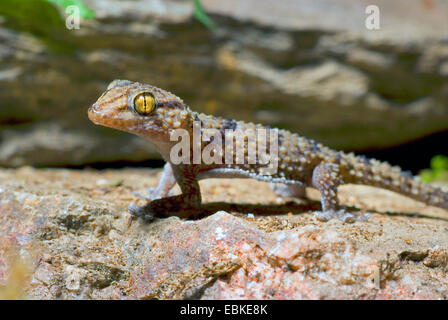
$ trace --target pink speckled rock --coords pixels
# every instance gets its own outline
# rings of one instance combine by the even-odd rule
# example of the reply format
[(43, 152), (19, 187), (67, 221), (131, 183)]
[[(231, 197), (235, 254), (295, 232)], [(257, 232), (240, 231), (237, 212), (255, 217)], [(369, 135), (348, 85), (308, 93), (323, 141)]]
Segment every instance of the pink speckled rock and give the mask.
[[(62, 170), (37, 170), (26, 168), (18, 170), (0, 170), (0, 298), (67, 299), (297, 299), (445, 299), (448, 295), (448, 223), (445, 210), (429, 207), (385, 191), (356, 186), (341, 187), (340, 197), (343, 204), (355, 204), (373, 213), (369, 221), (344, 224), (339, 221), (320, 222), (310, 212), (291, 206), (293, 213), (268, 216), (218, 212), (202, 220), (186, 221), (173, 217), (157, 220), (148, 225), (138, 220), (129, 225), (128, 203), (137, 200), (132, 191), (145, 189), (156, 184), (157, 171), (141, 170), (80, 171)], [(264, 205), (257, 205), (260, 201), (271, 206), (277, 205), (284, 211), (289, 203), (281, 203), (265, 184), (256, 181), (226, 180), (202, 181), (204, 202), (221, 201), (250, 204), (260, 213)], [(380, 211), (394, 211), (397, 215), (381, 215)], [(308, 196), (316, 198), (312, 190)], [(398, 214), (408, 212), (414, 215)]]
[[(171, 227), (165, 230), (164, 243), (156, 244), (153, 251), (160, 259), (156, 262), (152, 259), (142, 266), (142, 271), (135, 272), (132, 277), (134, 292), (138, 298), (146, 298), (161, 297), (157, 288), (167, 283), (174, 284), (173, 277), (178, 277), (179, 283), (186, 282), (186, 286), (178, 286), (176, 298), (197, 297), (199, 291), (204, 299), (301, 299), (348, 298), (375, 295), (379, 281), (379, 266), (376, 260), (357, 251), (353, 242), (342, 238), (335, 230), (327, 230), (313, 226), (305, 226), (296, 230), (286, 230), (267, 233), (240, 219), (224, 212), (220, 212), (200, 222), (187, 222), (173, 221)], [(187, 279), (195, 283), (196, 288), (192, 291), (191, 284)], [(211, 272), (215, 267), (223, 273)]]

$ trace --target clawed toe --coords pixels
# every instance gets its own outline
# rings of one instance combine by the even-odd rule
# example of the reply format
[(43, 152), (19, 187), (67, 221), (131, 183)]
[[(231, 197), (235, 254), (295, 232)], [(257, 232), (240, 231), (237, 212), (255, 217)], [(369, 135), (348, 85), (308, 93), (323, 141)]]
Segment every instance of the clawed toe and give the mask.
[(153, 220), (154, 220), (154, 215), (150, 212), (148, 211), (147, 206), (138, 206), (137, 204), (133, 203), (131, 203), (128, 207), (129, 212), (131, 213), (133, 217), (137, 218), (141, 218), (146, 221), (149, 222)]
[(367, 221), (371, 215), (367, 213), (366, 214), (358, 215), (350, 213), (344, 210), (328, 210), (326, 211), (318, 211), (314, 212), (315, 215), (319, 220), (324, 221), (328, 221), (332, 219), (337, 219), (345, 223), (351, 223), (357, 221)]

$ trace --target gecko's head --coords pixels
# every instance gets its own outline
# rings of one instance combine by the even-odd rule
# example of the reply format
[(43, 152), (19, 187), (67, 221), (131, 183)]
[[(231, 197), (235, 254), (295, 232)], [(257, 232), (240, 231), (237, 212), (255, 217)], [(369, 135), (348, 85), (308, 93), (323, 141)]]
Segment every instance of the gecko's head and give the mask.
[(150, 140), (166, 139), (174, 129), (184, 128), (188, 123), (190, 113), (188, 108), (180, 98), (166, 91), (156, 87), (136, 82), (125, 80), (114, 80), (96, 102), (89, 108), (88, 113), (89, 119), (96, 124), (129, 132), (148, 138)]

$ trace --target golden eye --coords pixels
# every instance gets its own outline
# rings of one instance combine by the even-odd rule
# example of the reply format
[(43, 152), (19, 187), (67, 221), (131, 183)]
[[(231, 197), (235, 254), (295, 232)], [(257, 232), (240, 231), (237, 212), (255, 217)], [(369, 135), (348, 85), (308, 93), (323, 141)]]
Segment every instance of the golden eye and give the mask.
[(134, 108), (137, 113), (141, 115), (148, 115), (153, 111), (156, 106), (156, 102), (154, 97), (149, 93), (148, 92), (144, 92), (137, 95), (134, 99)]

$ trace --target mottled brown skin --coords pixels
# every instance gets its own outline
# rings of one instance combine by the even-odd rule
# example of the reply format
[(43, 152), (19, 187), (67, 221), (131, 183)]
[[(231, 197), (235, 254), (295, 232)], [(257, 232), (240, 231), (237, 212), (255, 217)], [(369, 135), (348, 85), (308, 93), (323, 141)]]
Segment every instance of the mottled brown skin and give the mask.
[[(219, 130), (224, 135), (225, 129), (267, 129), (268, 136), (271, 129), (258, 124), (249, 123), (200, 114), (193, 111), (177, 96), (159, 88), (145, 84), (123, 80), (115, 80), (109, 85), (107, 90), (89, 110), (88, 114), (91, 121), (97, 124), (129, 132), (147, 139), (160, 153), (167, 163), (158, 186), (152, 190), (149, 203), (141, 208), (131, 204), (130, 210), (133, 214), (151, 220), (155, 215), (161, 217), (166, 216), (173, 212), (182, 217), (190, 216), (201, 205), (201, 196), (198, 180), (213, 177), (234, 177), (251, 178), (290, 186), (283, 194), (303, 197), (305, 187), (313, 187), (319, 190), (321, 196), (322, 212), (315, 212), (319, 219), (326, 220), (337, 218), (347, 222), (356, 219), (366, 219), (367, 215), (360, 218), (339, 209), (337, 195), (338, 186), (345, 183), (363, 184), (391, 190), (428, 204), (448, 209), (448, 194), (428, 184), (423, 183), (409, 173), (383, 162), (332, 150), (320, 144), (285, 130), (278, 130), (278, 153), (279, 157), (278, 172), (273, 175), (263, 175), (264, 166), (258, 162), (248, 164), (249, 156), (246, 151), (243, 164), (235, 164), (236, 155), (232, 154), (234, 164), (225, 164), (224, 155), (220, 155), (223, 164), (173, 164), (170, 158), (170, 150), (178, 141), (170, 141), (171, 131), (181, 128), (187, 130), (192, 138), (193, 123), (200, 121), (202, 129), (213, 128)], [(136, 96), (143, 93), (153, 96), (156, 102), (155, 108), (148, 114), (142, 115), (136, 112), (134, 100)], [(183, 194), (177, 196), (166, 197), (176, 181), (180, 187)], [(200, 147), (202, 151), (211, 142), (202, 142)], [(236, 140), (236, 144), (244, 142)], [(225, 141), (221, 141), (224, 148)], [(191, 149), (191, 161), (193, 153)], [(193, 139), (191, 145), (193, 149)]]

